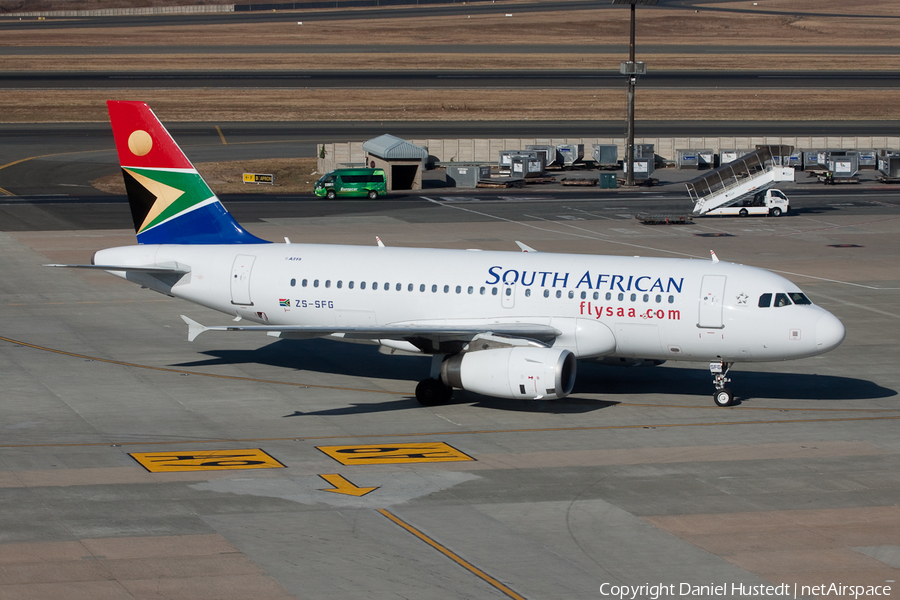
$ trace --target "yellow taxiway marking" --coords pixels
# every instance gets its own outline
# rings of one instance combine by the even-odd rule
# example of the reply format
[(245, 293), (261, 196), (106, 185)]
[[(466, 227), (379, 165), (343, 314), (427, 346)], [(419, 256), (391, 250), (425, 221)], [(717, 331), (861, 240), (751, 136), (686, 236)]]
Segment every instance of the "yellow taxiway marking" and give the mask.
[(286, 467), (261, 449), (239, 449), (233, 450), (181, 451), (165, 452), (147, 452), (129, 453), (133, 458), (151, 473), (193, 471), (274, 468), (284, 468)]
[(339, 474), (320, 474), (319, 476), (334, 487), (327, 489), (321, 489), (321, 491), (336, 493), (358, 497), (364, 496), (375, 490), (379, 489), (379, 487), (359, 487), (354, 484)]
[(372, 444), (368, 445), (332, 446), (318, 446), (317, 449), (344, 465), (357, 465), (437, 462), (475, 461), (475, 459), (443, 442), (431, 443)]
[(525, 598), (507, 586), (441, 544), (413, 526), (398, 517), (386, 509), (377, 509), (378, 512), (396, 524), (421, 540), (456, 563), (492, 586), (514, 600), (526, 600)]
[(216, 125), (215, 128), (221, 140), (223, 145), (227, 145), (227, 143), (225, 137), (223, 133), (218, 125)]

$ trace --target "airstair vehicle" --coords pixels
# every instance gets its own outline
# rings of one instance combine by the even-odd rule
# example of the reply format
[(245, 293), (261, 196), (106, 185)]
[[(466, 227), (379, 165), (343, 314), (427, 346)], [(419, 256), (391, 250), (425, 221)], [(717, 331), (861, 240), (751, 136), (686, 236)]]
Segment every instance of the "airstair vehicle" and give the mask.
[(783, 157), (789, 157), (793, 151), (793, 146), (777, 145), (757, 146), (756, 150), (705, 174), (686, 184), (689, 195), (694, 205), (692, 215), (701, 216), (714, 210), (730, 206), (752, 197), (757, 193), (772, 187), (778, 182), (794, 180), (794, 168), (781, 166)]

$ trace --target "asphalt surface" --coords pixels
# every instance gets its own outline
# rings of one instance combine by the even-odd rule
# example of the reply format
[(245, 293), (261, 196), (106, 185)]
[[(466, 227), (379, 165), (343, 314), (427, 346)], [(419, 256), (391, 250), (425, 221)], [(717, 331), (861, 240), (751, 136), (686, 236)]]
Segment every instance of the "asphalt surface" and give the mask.
[[(120, 71), (98, 72), (0, 72), (0, 86), (9, 89), (129, 89), (142, 88), (167, 89), (190, 88), (333, 88), (356, 89), (364, 88), (535, 89), (607, 89), (624, 87), (625, 78), (616, 71), (548, 70), (445, 70), (433, 71), (411, 70), (366, 70), (276, 71), (256, 70), (252, 72), (234, 71), (150, 71), (128, 72)], [(726, 71), (651, 71), (639, 78), (640, 89), (897, 89), (900, 85), (900, 71)]]
[[(231, 317), (159, 295), (103, 273), (43, 268), (46, 263), (87, 261), (96, 249), (135, 242), (131, 229), (98, 229), (111, 206), (73, 203), (82, 223), (38, 221), (29, 231), (0, 232), (0, 366), (3, 372), (0, 456), (0, 596), (19, 599), (144, 597), (285, 600), (293, 598), (539, 599), (598, 600), (616, 586), (648, 584), (750, 586), (788, 584), (790, 590), (767, 598), (794, 598), (793, 585), (892, 585), (900, 574), (898, 398), (900, 217), (896, 194), (837, 188), (783, 218), (707, 219), (693, 226), (647, 227), (625, 216), (641, 201), (633, 194), (614, 199), (544, 198), (532, 189), (491, 199), (445, 193), (372, 203), (278, 202), (292, 209), (282, 217), (260, 203), (256, 212), (229, 198), (224, 202), (253, 233), (265, 238), (308, 242), (399, 245), (514, 250), (518, 239), (541, 251), (706, 258), (713, 247), (720, 258), (780, 271), (846, 324), (847, 340), (828, 355), (783, 363), (739, 365), (730, 373), (741, 404), (731, 409), (714, 408), (707, 365), (686, 362), (632, 369), (581, 363), (575, 393), (564, 401), (522, 403), (457, 392), (449, 406), (422, 408), (412, 397), (415, 382), (428, 372), (428, 359), (380, 355), (374, 348), (319, 340), (278, 340), (250, 334), (207, 334), (188, 344), (180, 313), (207, 324), (226, 324)], [(364, 450), (389, 464), (343, 464), (331, 456), (360, 456)], [(697, 592), (680, 598), (755, 597)], [(449, 461), (404, 462), (404, 457), (424, 455)], [(49, 204), (25, 203), (22, 210), (43, 211)]]

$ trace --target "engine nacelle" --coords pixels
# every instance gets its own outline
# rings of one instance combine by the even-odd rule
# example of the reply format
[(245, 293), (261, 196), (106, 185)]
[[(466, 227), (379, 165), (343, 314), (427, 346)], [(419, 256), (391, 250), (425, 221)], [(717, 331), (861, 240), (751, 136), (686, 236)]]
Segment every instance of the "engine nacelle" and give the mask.
[(441, 379), (446, 385), (490, 396), (513, 399), (558, 399), (566, 397), (573, 389), (576, 373), (576, 360), (574, 354), (568, 350), (557, 348), (523, 347), (512, 347), (460, 353), (445, 360), (441, 368)]

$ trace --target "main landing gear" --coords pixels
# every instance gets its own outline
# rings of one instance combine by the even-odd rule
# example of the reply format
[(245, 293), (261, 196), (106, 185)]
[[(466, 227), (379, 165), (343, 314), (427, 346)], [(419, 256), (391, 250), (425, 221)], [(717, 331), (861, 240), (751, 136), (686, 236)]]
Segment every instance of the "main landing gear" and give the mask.
[(449, 402), (452, 396), (453, 388), (444, 384), (440, 379), (430, 378), (420, 381), (416, 388), (415, 395), (419, 403), (425, 406), (435, 406), (445, 404)]
[(733, 364), (725, 361), (718, 361), (716, 362), (711, 362), (709, 366), (714, 381), (714, 385), (716, 390), (713, 396), (715, 404), (720, 407), (727, 407), (734, 405), (734, 393), (728, 388), (724, 386), (732, 381), (727, 376)]

